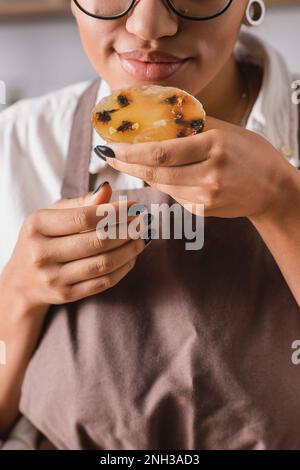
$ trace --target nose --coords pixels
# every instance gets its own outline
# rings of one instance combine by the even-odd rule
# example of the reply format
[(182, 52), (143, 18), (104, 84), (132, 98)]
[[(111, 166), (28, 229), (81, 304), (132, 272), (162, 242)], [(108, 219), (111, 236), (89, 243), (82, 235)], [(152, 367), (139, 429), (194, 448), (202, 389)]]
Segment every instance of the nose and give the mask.
[(166, 4), (164, 0), (138, 0), (131, 11), (127, 19), (126, 28), (128, 32), (137, 36), (144, 40), (156, 40), (165, 36), (172, 36), (176, 34), (178, 30), (178, 20), (177, 16)]

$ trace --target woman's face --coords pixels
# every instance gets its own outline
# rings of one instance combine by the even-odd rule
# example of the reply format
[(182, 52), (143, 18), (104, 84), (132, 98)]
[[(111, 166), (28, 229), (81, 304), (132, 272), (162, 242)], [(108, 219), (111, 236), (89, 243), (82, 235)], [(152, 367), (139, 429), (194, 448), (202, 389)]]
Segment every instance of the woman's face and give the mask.
[[(72, 1), (72, 10), (76, 18), (84, 49), (91, 63), (99, 75), (109, 84), (112, 89), (151, 83), (178, 87), (196, 95), (202, 90), (220, 73), (232, 56), (232, 52), (237, 39), (248, 0), (242, 0), (234, 1), (228, 10), (220, 16), (214, 19), (206, 21), (192, 21), (181, 18), (169, 9), (163, 0), (137, 0), (136, 4), (126, 16), (116, 20), (101, 20), (90, 17), (79, 10)], [(128, 51), (149, 52), (164, 52), (176, 57), (175, 62), (160, 66), (151, 64), (146, 65), (136, 61), (127, 59), (124, 55)], [(147, 54), (138, 58), (143, 61), (155, 60), (153, 56)], [(156, 60), (163, 60), (156, 56)]]

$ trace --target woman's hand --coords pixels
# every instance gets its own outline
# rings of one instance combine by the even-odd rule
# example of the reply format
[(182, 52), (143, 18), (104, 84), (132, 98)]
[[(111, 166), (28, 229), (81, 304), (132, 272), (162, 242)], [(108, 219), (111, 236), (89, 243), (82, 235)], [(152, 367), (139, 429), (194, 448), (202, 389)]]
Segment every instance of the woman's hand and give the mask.
[(107, 158), (108, 164), (116, 169), (142, 179), (152, 186), (168, 194), (187, 209), (196, 214), (203, 215), (203, 202), (206, 216), (229, 217), (248, 217), (249, 221), (253, 224), (273, 256), (299, 306), (300, 300), (300, 171), (293, 166), (263, 137), (255, 133), (225, 122), (208, 117), (206, 131), (195, 136), (159, 142), (128, 144), (114, 144), (109, 146), (114, 150), (116, 158)]
[[(133, 240), (119, 238), (113, 239), (99, 239), (95, 228), (100, 219), (96, 212), (97, 206), (108, 201), (111, 195), (111, 189), (109, 185), (105, 185), (96, 195), (89, 195), (83, 198), (62, 200), (47, 209), (43, 209), (33, 213), (25, 221), (21, 229), (17, 243), (12, 256), (2, 275), (6, 289), (10, 286), (16, 294), (25, 299), (28, 305), (35, 307), (40, 305), (59, 304), (74, 301), (106, 290), (118, 283), (134, 267), (137, 256), (145, 249), (145, 241), (141, 238)], [(115, 206), (118, 220), (119, 202), (106, 204)]]
[[(118, 283), (134, 266), (137, 256), (144, 250), (145, 240), (141, 238), (133, 239), (129, 237), (128, 223), (137, 216), (130, 216), (123, 227), (127, 238), (111, 238), (103, 239), (97, 235), (96, 228), (100, 218), (96, 213), (96, 208), (114, 205), (118, 217), (119, 201), (108, 204), (111, 194), (110, 185), (105, 185), (97, 194), (75, 199), (63, 200), (46, 209), (35, 212), (26, 219), (22, 227), (12, 256), (0, 277), (0, 325), (1, 339), (7, 346), (7, 364), (0, 367), (0, 436), (6, 436), (18, 415), (18, 407), (23, 376), (39, 336), (49, 304), (57, 304), (69, 302), (104, 291)], [(145, 223), (141, 214), (140, 222), (142, 228)], [(127, 201), (126, 206), (131, 205), (133, 201)], [(116, 218), (117, 229), (121, 226)]]
[[(267, 211), (277, 210), (284, 197), (290, 173), (295, 170), (274, 147), (263, 137), (255, 133), (231, 124), (208, 117), (205, 132), (194, 136), (157, 142), (129, 144), (114, 143), (109, 146), (114, 150), (116, 158), (107, 158), (108, 164), (118, 170), (144, 180), (150, 185), (168, 194), (181, 204), (204, 204), (205, 216), (236, 217), (258, 217)], [(192, 213), (198, 213), (197, 206), (193, 206)]]

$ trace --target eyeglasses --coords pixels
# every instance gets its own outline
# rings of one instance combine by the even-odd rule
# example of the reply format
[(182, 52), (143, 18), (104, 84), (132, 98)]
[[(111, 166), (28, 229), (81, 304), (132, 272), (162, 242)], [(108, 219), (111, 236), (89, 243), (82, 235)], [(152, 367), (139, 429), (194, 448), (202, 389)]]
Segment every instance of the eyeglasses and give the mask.
[[(217, 17), (223, 14), (229, 8), (233, 1), (234, 0), (165, 0), (170, 9), (182, 18), (199, 21), (204, 20), (209, 20)], [(79, 9), (86, 14), (92, 17), (105, 20), (116, 19), (120, 18), (128, 14), (136, 2), (136, 0), (73, 0)]]

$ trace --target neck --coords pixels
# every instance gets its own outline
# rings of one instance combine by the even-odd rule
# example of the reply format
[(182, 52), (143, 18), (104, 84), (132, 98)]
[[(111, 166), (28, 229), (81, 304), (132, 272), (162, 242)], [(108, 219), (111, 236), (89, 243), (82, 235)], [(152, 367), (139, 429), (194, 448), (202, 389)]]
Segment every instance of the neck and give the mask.
[(239, 68), (234, 57), (232, 55), (231, 57), (215, 78), (209, 84), (205, 89), (200, 92), (199, 97), (208, 115), (221, 120), (238, 124), (239, 118), (241, 118), (246, 110), (247, 100), (242, 100), (242, 95), (245, 90), (246, 85), (242, 80)]

